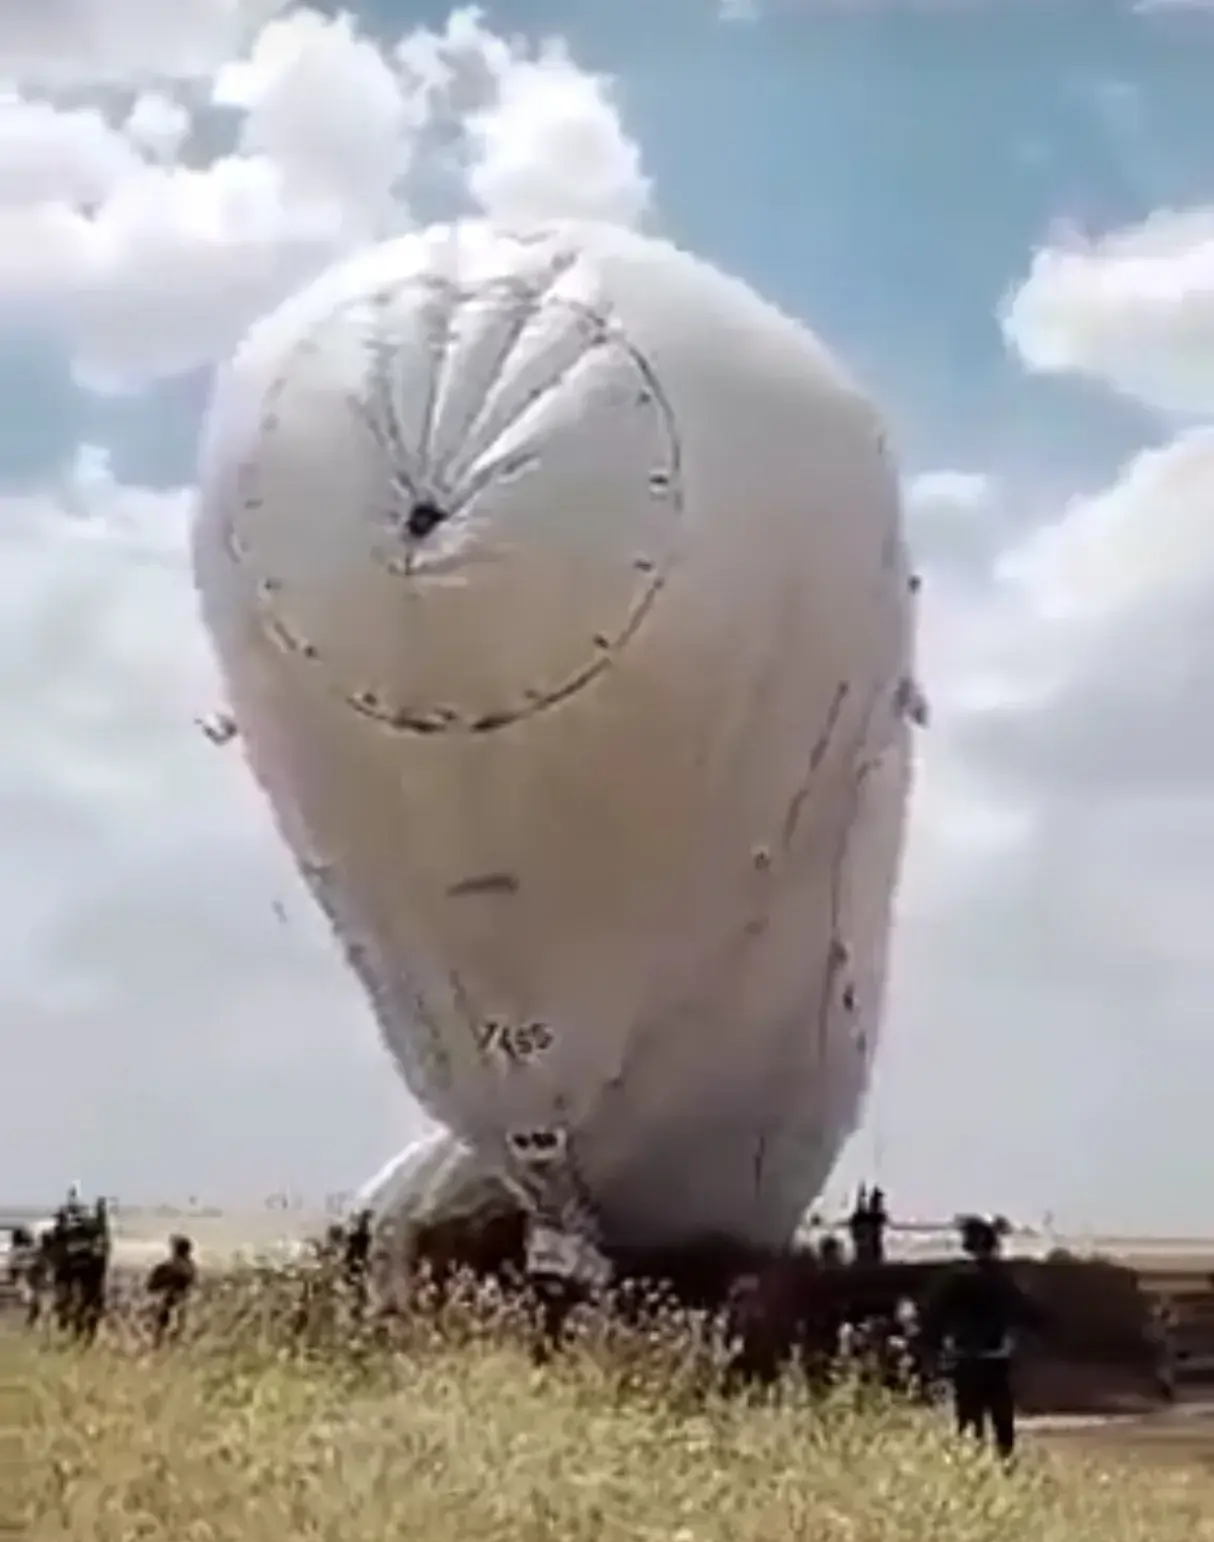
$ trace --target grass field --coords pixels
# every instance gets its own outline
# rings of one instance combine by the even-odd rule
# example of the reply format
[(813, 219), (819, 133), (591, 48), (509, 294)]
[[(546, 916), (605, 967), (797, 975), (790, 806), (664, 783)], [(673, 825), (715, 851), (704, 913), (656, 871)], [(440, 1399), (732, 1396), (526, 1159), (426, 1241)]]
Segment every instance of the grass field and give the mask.
[(849, 1386), (822, 1402), (792, 1384), (763, 1406), (724, 1400), (711, 1391), (713, 1351), (702, 1334), (675, 1320), (643, 1336), (591, 1317), (569, 1352), (545, 1367), (534, 1366), (518, 1324), (500, 1309), (467, 1304), (405, 1324), (390, 1344), (350, 1330), (316, 1297), (302, 1338), (284, 1333), (285, 1283), (232, 1279), (210, 1289), (181, 1344), (150, 1352), (135, 1320), (124, 1320), (89, 1353), (9, 1332), (0, 1345), (21, 1443), (20, 1484), (0, 1518), (32, 1542), (387, 1542), (624, 1542), (942, 1542), (1206, 1542), (1214, 1537), (1214, 1473), (1199, 1461), (1157, 1463), (1141, 1445), (1134, 1461), (1101, 1440), (1031, 1441), (1011, 1474), (955, 1442), (943, 1418)]

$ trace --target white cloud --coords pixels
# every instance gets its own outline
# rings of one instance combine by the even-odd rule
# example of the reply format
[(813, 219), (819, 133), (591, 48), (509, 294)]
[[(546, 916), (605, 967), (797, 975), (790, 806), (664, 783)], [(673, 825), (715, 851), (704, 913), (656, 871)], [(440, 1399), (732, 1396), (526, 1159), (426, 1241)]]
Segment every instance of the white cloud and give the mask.
[(1106, 626), (1119, 625), (1143, 610), (1175, 612), (1195, 593), (1214, 588), (1214, 427), (1202, 427), (1185, 433), (1162, 447), (1147, 450), (1132, 458), (1113, 485), (1095, 496), (1075, 499), (1056, 524), (1047, 527), (1022, 546), (1004, 565), (1005, 574), (1023, 585), (1033, 607), (1046, 617), (1089, 620)]
[[(1007, 340), (1030, 371), (1082, 377), (1147, 404), (1172, 436), (1131, 456), (1106, 487), (1043, 501), (1024, 474), (997, 482), (974, 472), (931, 473), (908, 486), (911, 538), (926, 572), (923, 641), (935, 723), (925, 755), (899, 941), (899, 1008), (876, 1112), (913, 1196), (950, 1188), (949, 1153), (966, 1148), (975, 1201), (1013, 1207), (1033, 1193), (1072, 1221), (1179, 1228), (1200, 1225), (1205, 1203), (1189, 1179), (1206, 1161), (1204, 1093), (1214, 1071), (1205, 1025), (1214, 1013), (1206, 903), (1214, 864), (1214, 424), (1176, 428), (1176, 418), (1214, 419), (1214, 213), (1169, 211), (1095, 241), (1057, 231), (999, 311)], [(924, 1140), (946, 1083), (954, 1092), (950, 1141)]]
[(138, 170), (139, 156), (123, 136), (108, 123), (104, 115), (95, 108), (58, 109), (47, 102), (0, 96), (0, 208), (36, 208), (49, 204), (71, 207), (101, 203)]
[(399, 179), (407, 172), (417, 132), (425, 123), (425, 108), (407, 96), (401, 81), (376, 43), (361, 35), (347, 16), (331, 20), (305, 10), (271, 23), (258, 35), (246, 58), (225, 63), (214, 79), (212, 102), (244, 111), (238, 146), (246, 154), (267, 156), (281, 170), (286, 184), (304, 196), (317, 195), (379, 215), (384, 213)]
[(0, 79), (59, 85), (86, 86), (161, 77), (201, 79), (232, 55), (261, 23), (280, 6), (279, 0), (175, 0), (171, 6), (156, 0), (41, 0), (33, 5), (14, 0), (0, 8)]
[(1092, 241), (1075, 234), (1036, 253), (1027, 277), (1006, 302), (1002, 316), (1005, 334), (1031, 370), (1051, 373), (1072, 372), (1100, 380), (1162, 411), (1214, 415), (1214, 207), (1179, 212), (1161, 211), (1137, 226)]
[(499, 75), (497, 92), (489, 104), (469, 116), (466, 126), (472, 149), (468, 189), (484, 213), (510, 221), (529, 221), (562, 214), (604, 218), (631, 223), (639, 219), (649, 205), (650, 183), (642, 169), (640, 146), (624, 132), (606, 79), (583, 72), (570, 58), (563, 44), (549, 44), (536, 60), (517, 59)]
[(994, 551), (1008, 535), (1001, 487), (986, 473), (951, 469), (920, 474), (909, 481), (904, 492), (908, 533), (916, 561), (936, 579), (954, 577), (960, 572), (972, 575), (975, 570), (988, 565)]
[[(899, 1182), (912, 1205), (957, 1188), (950, 1164), (964, 1148), (972, 1202), (1017, 1208), (1033, 1195), (1072, 1223), (1183, 1228), (1202, 1224), (1205, 1200), (1190, 1180), (1207, 1159), (1204, 1093), (1214, 1069), (1205, 1024), (1214, 1012), (1207, 897), (1214, 864), (1214, 446), (1214, 428), (1196, 428), (1133, 457), (1106, 488), (1072, 498), (1039, 524), (999, 521), (1000, 490), (967, 472), (932, 475), (910, 488), (911, 525), (931, 513), (924, 605), (925, 674), (935, 709), (924, 752), (898, 944), (898, 1004), (874, 1119), (897, 1158)], [(958, 568), (955, 553), (995, 520), (987, 558)], [(925, 1136), (948, 1106), (949, 1139)]]
[[(44, 235), (43, 261), (26, 248), (26, 260), (32, 270), (26, 293), (71, 348), (79, 379), (99, 389), (123, 388), (209, 364), (230, 351), (247, 325), (344, 246), (345, 208), (335, 200), (292, 198), (281, 166), (263, 156), (224, 156), (202, 168), (145, 166), (121, 184), (92, 217), (42, 206), (28, 223), (32, 235)], [(21, 227), (10, 217), (14, 237)], [(55, 215), (56, 228), (43, 227)]]
[[(147, 1194), (159, 1167), (186, 1188), (207, 1177), (237, 1196), (270, 1192), (282, 1179), (278, 1143), (306, 1156), (331, 1109), (334, 1171), (354, 1180), (380, 1157), (404, 1106), (384, 1084), (376, 1039), (360, 997), (340, 968), (233, 750), (213, 748), (194, 720), (217, 706), (213, 667), (198, 627), (185, 547), (191, 494), (116, 486), (103, 453), (88, 450), (57, 490), (0, 500), (0, 813), (6, 838), (0, 900), (7, 942), (0, 978), (0, 1015), (9, 1026), (4, 1060), (5, 1116), (0, 1123), (0, 1164), (11, 1179), (44, 1184), (105, 1168), (98, 1181)], [(254, 1094), (275, 1107), (276, 1135), (264, 1140), (249, 1114)], [(245, 1104), (243, 1119), (209, 1100), (208, 1087), (232, 1092)], [(326, 1159), (298, 1177), (313, 1188), (325, 1182)]]
[(191, 128), (192, 120), (190, 111), (180, 102), (158, 91), (145, 91), (137, 97), (123, 124), (123, 133), (133, 146), (154, 161), (171, 161), (178, 155)]
[(121, 130), (100, 108), (68, 108), (49, 98), (0, 100), (0, 313), (41, 320), (69, 348), (79, 380), (99, 390), (125, 389), (210, 364), (227, 354), (249, 323), (335, 256), (406, 224), (410, 173), (442, 169), (446, 207), (470, 200), (490, 213), (518, 220), (559, 211), (618, 219), (639, 217), (650, 196), (638, 149), (621, 126), (606, 79), (583, 72), (556, 43), (535, 52), (492, 34), (476, 10), (455, 11), (443, 32), (416, 30), (390, 51), (360, 33), (352, 21), (298, 9), (265, 25), (244, 50), (218, 64), (209, 92), (211, 106), (237, 115), (236, 141), (197, 165), (173, 159), (190, 126), (179, 103), (160, 94), (139, 97)]

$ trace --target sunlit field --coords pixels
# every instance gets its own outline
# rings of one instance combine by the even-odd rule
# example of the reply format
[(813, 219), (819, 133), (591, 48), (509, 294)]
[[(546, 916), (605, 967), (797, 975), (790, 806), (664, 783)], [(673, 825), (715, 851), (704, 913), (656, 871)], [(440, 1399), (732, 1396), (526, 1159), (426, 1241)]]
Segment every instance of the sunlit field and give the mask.
[(154, 1352), (136, 1306), (121, 1310), (92, 1351), (11, 1329), (0, 1340), (21, 1440), (20, 1486), (3, 1519), (35, 1542), (294, 1542), (387, 1542), (571, 1542), (642, 1538), (678, 1542), (1013, 1542), (1195, 1542), (1214, 1537), (1214, 1474), (1195, 1464), (1162, 1465), (1077, 1449), (1054, 1454), (1030, 1438), (1013, 1472), (958, 1444), (941, 1413), (898, 1402), (850, 1380), (824, 1396), (791, 1381), (763, 1400), (725, 1399), (717, 1390), (722, 1357), (719, 1337), (706, 1323), (672, 1314), (644, 1333), (588, 1312), (560, 1357), (534, 1364), (531, 1332), (514, 1309), (469, 1291), (440, 1311), (431, 1305), (388, 1328), (360, 1328), (330, 1289), (297, 1273), (247, 1271), (207, 1282), (180, 1341)]

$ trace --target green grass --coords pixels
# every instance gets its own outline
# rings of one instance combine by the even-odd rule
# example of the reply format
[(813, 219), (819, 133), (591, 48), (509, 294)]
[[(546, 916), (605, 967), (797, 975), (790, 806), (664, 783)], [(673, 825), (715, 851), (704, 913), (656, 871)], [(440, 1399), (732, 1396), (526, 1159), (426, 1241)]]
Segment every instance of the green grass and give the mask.
[(1011, 1474), (955, 1440), (944, 1418), (848, 1385), (822, 1401), (792, 1382), (763, 1403), (724, 1400), (712, 1390), (717, 1352), (701, 1327), (671, 1318), (645, 1335), (590, 1317), (569, 1352), (543, 1368), (533, 1365), (519, 1324), (502, 1308), (464, 1301), (442, 1313), (419, 1313), (387, 1340), (351, 1331), (321, 1296), (313, 1300), (302, 1335), (287, 1333), (287, 1297), (299, 1287), (268, 1276), (232, 1279), (199, 1305), (186, 1339), (158, 1353), (148, 1349), (137, 1317), (126, 1315), (91, 1352), (9, 1333), (1, 1343), (22, 1437), (19, 1492), (7, 1509), (30, 1542), (471, 1542), (942, 1542), (1201, 1542), (1214, 1538), (1214, 1477), (1199, 1470), (1049, 1453), (1030, 1445)]

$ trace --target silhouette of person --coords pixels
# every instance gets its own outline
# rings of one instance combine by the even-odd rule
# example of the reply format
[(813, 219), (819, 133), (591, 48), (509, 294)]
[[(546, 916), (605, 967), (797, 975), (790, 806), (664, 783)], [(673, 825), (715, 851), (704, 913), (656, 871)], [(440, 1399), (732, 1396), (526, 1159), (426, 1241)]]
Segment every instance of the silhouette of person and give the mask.
[(36, 1238), (30, 1229), (20, 1224), (11, 1231), (9, 1269), (12, 1284), (16, 1287), (27, 1327), (35, 1327), (40, 1317), (47, 1276), (43, 1237)]
[(1045, 1322), (1040, 1308), (1020, 1287), (1000, 1253), (999, 1229), (986, 1219), (971, 1216), (961, 1223), (962, 1246), (967, 1258), (947, 1270), (925, 1300), (921, 1315), (921, 1332), (926, 1352), (938, 1356), (942, 1347), (947, 1348), (958, 1432), (984, 1441), (989, 1429), (999, 1456), (1010, 1458), (1016, 1444), (1016, 1420), (1011, 1368), (1018, 1333), (1026, 1331), (1040, 1332)]
[[(91, 1216), (84, 1218), (81, 1226), (82, 1240), (76, 1265), (78, 1305), (77, 1333), (88, 1343), (94, 1340), (104, 1316), (111, 1249), (111, 1239), (107, 1205), (104, 1198), (98, 1198)], [(88, 1235), (89, 1246), (86, 1250), (83, 1246), (83, 1233)]]
[(351, 1304), (356, 1314), (361, 1314), (366, 1304), (368, 1289), (368, 1280), (373, 1238), (373, 1212), (369, 1209), (362, 1209), (354, 1218), (344, 1236), (343, 1264), (343, 1277), (351, 1296)]
[(83, 1337), (87, 1331), (86, 1304), (90, 1265), (94, 1248), (92, 1219), (83, 1206), (74, 1188), (55, 1217), (50, 1248), (53, 1279), (55, 1316), (58, 1327)]
[(866, 1245), (868, 1198), (867, 1186), (860, 1184), (853, 1207), (847, 1222), (847, 1227), (851, 1243), (852, 1260), (858, 1263), (863, 1261)]
[(186, 1303), (196, 1284), (197, 1266), (193, 1256), (193, 1243), (189, 1237), (178, 1234), (169, 1238), (169, 1255), (153, 1267), (146, 1281), (146, 1291), (152, 1302), (153, 1343), (159, 1348), (171, 1331), (175, 1335), (180, 1332)]
[(824, 1266), (830, 1268), (838, 1267), (845, 1262), (842, 1245), (837, 1236), (828, 1233), (820, 1242), (818, 1250), (818, 1260)]
[(889, 1220), (884, 1191), (879, 1187), (874, 1187), (870, 1192), (867, 1209), (868, 1219), (868, 1242), (872, 1262), (881, 1263), (885, 1261), (885, 1238)]
[(878, 1264), (884, 1261), (884, 1240), (888, 1219), (883, 1191), (875, 1186), (871, 1191), (861, 1184), (848, 1224), (854, 1262), (863, 1265)]

